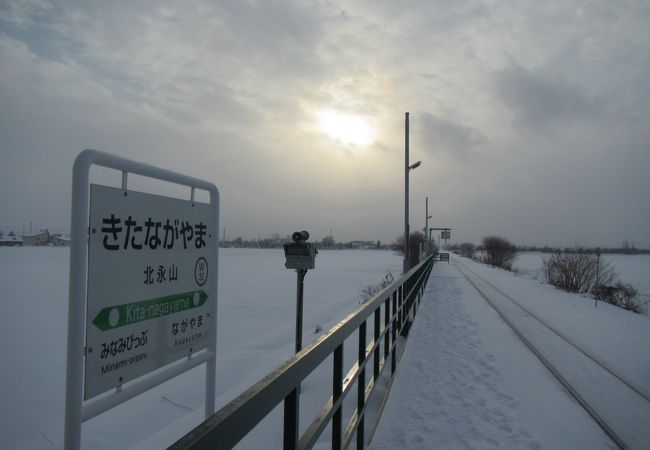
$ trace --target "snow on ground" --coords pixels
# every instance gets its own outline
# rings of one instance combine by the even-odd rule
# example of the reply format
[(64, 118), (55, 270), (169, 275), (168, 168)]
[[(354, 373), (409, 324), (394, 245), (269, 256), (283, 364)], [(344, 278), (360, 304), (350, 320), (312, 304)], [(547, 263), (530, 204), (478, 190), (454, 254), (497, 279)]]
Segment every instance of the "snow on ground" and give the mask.
[[(433, 272), (387, 404), (371, 446), (375, 449), (412, 448), (424, 449), (471, 448), (518, 448), (579, 449), (616, 448), (612, 442), (578, 404), (570, 396), (453, 265), (437, 264)], [(456, 262), (470, 268), (525, 305), (574, 339), (590, 344), (589, 349), (645, 388), (650, 378), (650, 356), (647, 351), (650, 340), (650, 319), (602, 303), (595, 309), (593, 300), (577, 295), (567, 294), (524, 277), (516, 277), (511, 273), (454, 258)]]
[[(373, 441), (372, 448), (612, 448), (611, 442), (547, 372), (452, 265), (436, 264), (382, 420)], [(69, 248), (31, 248), (0, 248), (0, 285), (2, 289), (0, 392), (0, 449), (48, 449), (61, 447), (63, 418), (68, 268)], [(285, 269), (282, 250), (222, 249), (220, 256), (217, 381), (217, 408), (225, 404), (291, 355), (293, 351), (296, 273)], [(600, 303), (596, 309), (592, 299), (561, 292), (532, 279), (474, 264), (471, 268), (573, 337), (647, 390), (650, 368), (648, 351), (650, 319), (640, 316)], [(93, 449), (157, 449), (169, 444), (202, 421), (204, 369), (199, 367), (144, 394), (83, 425), (83, 447)], [(320, 251), (316, 267), (305, 279), (304, 345), (318, 335), (318, 329), (327, 330), (359, 305), (358, 288), (381, 280), (389, 269), (395, 276), (401, 272), (401, 258), (389, 252), (365, 251)], [(329, 369), (315, 372), (304, 384), (300, 415), (318, 412), (328, 393)], [(275, 448), (280, 445), (279, 414), (272, 414), (240, 448)], [(625, 266), (630, 281), (648, 279), (650, 260), (634, 256), (615, 262), (618, 273)], [(309, 423), (301, 419), (301, 429)]]
[(386, 406), (371, 446), (372, 450), (401, 448), (422, 449), (486, 449), (490, 448), (549, 449), (608, 448), (609, 440), (591, 419), (565, 392), (544, 367), (516, 337), (497, 315), (452, 265), (436, 264), (433, 271)]
[[(647, 449), (647, 444), (650, 440), (650, 430), (647, 426), (650, 415), (650, 395), (641, 393), (645, 390), (626, 377), (621, 369), (606, 362), (601, 355), (578, 344), (574, 338), (569, 338), (563, 330), (523, 306), (521, 302), (506, 294), (485, 278), (479, 276), (465, 264), (455, 261), (457, 269), (480, 291), (482, 297), (494, 307), (508, 324), (544, 362), (571, 392), (575, 393), (580, 402), (605, 426), (615, 441), (620, 443), (622, 448), (637, 449)], [(639, 345), (635, 346), (628, 336), (620, 336), (619, 342), (634, 351), (636, 355), (643, 354), (645, 346)], [(642, 337), (645, 330), (638, 330)], [(646, 331), (645, 336), (650, 337)], [(587, 311), (587, 317), (591, 314)]]
[[(600, 256), (602, 260), (611, 264), (617, 276), (622, 282), (630, 284), (636, 288), (640, 294), (650, 298), (650, 254), (627, 255), (621, 254), (604, 254)], [(545, 281), (542, 269), (542, 261), (552, 255), (548, 253), (532, 252), (524, 252), (517, 254), (513, 267), (522, 274), (541, 282)]]
[[(0, 285), (2, 289), (3, 312), (0, 316), (2, 343), (0, 347), (0, 396), (3, 406), (0, 410), (0, 449), (48, 449), (61, 447), (64, 410), (65, 358), (67, 321), (69, 248), (52, 248), (21, 247), (0, 249)], [(283, 250), (221, 249), (220, 253), (219, 284), (217, 378), (217, 408), (224, 405), (290, 356), (294, 349), (296, 272), (284, 268)], [(122, 449), (127, 448), (158, 449), (170, 444), (203, 421), (204, 387), (204, 367), (198, 367), (84, 424), (82, 434), (83, 449)], [(326, 330), (359, 306), (359, 288), (379, 281), (390, 271), (397, 276), (401, 271), (402, 259), (389, 251), (320, 251), (317, 257), (316, 268), (307, 274), (305, 281), (303, 346), (317, 337), (316, 328)], [(307, 385), (302, 411), (319, 410), (322, 405), (309, 399), (317, 397), (318, 389)]]
[[(650, 355), (647, 350), (650, 343), (650, 321), (648, 316), (635, 314), (603, 302), (596, 302), (588, 296), (568, 293), (547, 284), (540, 284), (524, 277), (514, 277), (512, 273), (460, 258), (459, 262), (485, 277), (500, 290), (516, 299), (538, 316), (554, 326), (568, 337), (598, 356), (601, 360), (618, 369), (628, 378), (650, 394)], [(650, 259), (646, 259), (649, 264), (645, 270), (650, 276)]]

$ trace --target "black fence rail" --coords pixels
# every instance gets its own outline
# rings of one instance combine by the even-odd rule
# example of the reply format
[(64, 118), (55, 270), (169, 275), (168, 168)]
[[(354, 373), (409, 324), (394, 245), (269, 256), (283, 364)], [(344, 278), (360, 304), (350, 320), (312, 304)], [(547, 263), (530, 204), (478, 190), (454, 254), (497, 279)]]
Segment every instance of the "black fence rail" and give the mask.
[[(356, 448), (362, 450), (365, 444), (365, 422), (366, 404), (375, 391), (380, 377), (385, 376), (392, 380), (397, 364), (398, 336), (406, 336), (416, 313), (433, 264), (434, 258), (430, 257), (360, 307), (346, 318), (225, 406), (170, 447), (170, 449), (230, 449), (249, 433), (266, 415), (282, 402), (284, 403), (283, 436), (283, 448), (287, 450), (310, 449), (315, 445), (325, 429), (331, 422), (331, 449), (348, 449), (356, 436)], [(303, 434), (299, 435), (300, 384), (331, 355), (333, 355), (331, 397)], [(344, 374), (344, 343), (358, 330), (357, 361)], [(344, 429), (342, 409), (344, 400), (356, 383), (357, 405)], [(368, 321), (372, 323), (373, 333), (369, 343), (367, 334)], [(372, 370), (368, 381), (366, 377), (370, 358), (372, 356)]]

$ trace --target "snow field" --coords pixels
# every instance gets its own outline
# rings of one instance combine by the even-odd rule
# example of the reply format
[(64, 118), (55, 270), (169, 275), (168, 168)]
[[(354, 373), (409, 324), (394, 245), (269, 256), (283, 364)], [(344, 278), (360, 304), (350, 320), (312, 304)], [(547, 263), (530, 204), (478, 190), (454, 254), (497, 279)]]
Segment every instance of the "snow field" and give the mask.
[[(622, 282), (630, 284), (636, 288), (640, 294), (650, 299), (650, 255), (646, 254), (633, 255), (611, 254), (602, 254), (601, 259), (612, 264), (615, 273)], [(522, 274), (544, 283), (544, 276), (542, 268), (542, 264), (544, 259), (552, 255), (551, 254), (535, 252), (518, 253), (513, 266)]]
[(643, 449), (650, 438), (647, 420), (650, 416), (650, 397), (643, 393), (643, 388), (636, 386), (617, 369), (604, 362), (601, 356), (580, 346), (567, 337), (563, 332), (549, 324), (529, 310), (525, 310), (516, 299), (508, 298), (485, 279), (479, 277), (465, 265), (461, 271), (468, 280), (480, 290), (483, 297), (494, 307), (513, 330), (520, 335), (545, 364), (556, 374), (563, 384), (599, 422), (622, 448)]
[[(463, 258), (457, 258), (459, 263), (487, 279), (497, 288), (518, 301), (526, 308), (561, 332), (571, 340), (614, 368), (646, 392), (650, 394), (650, 355), (647, 350), (650, 343), (650, 318), (645, 315), (635, 314), (609, 304), (595, 301), (587, 296), (568, 293), (547, 284), (541, 284), (525, 277), (515, 277), (512, 273), (473, 262)], [(650, 264), (647, 269), (650, 274)]]
[(562, 387), (504, 323), (496, 313), (452, 265), (435, 264), (431, 277), (386, 406), (371, 446), (372, 450), (401, 448), (418, 449), (479, 449), (502, 448), (533, 449), (586, 449), (613, 448), (610, 440), (580, 406), (568, 396)]
[[(0, 449), (44, 449), (61, 448), (63, 439), (65, 360), (67, 321), (69, 248), (24, 248), (1, 248), (0, 257), (0, 283), (2, 287), (4, 306), (0, 321), (4, 344), (0, 348), (0, 371), (2, 407), (0, 411)], [(294, 347), (296, 278), (295, 271), (285, 269), (283, 250), (237, 249), (220, 249), (219, 284), (217, 378), (217, 409), (227, 403), (292, 355)], [(87, 449), (158, 449), (168, 446), (203, 420), (205, 368), (197, 367), (84, 424), (82, 430), (82, 448)], [(367, 284), (379, 282), (389, 270), (397, 275), (401, 270), (401, 258), (387, 251), (322, 251), (317, 256), (316, 269), (308, 272), (305, 281), (303, 346), (329, 328), (359, 306), (358, 289)], [(324, 404), (330, 388), (331, 365), (329, 361), (305, 382), (301, 399), (301, 414), (314, 416)], [(278, 414), (269, 416), (239, 448), (273, 448), (282, 440)], [(308, 419), (301, 420), (301, 429), (309, 425)], [(352, 359), (346, 354), (346, 365)]]
[[(472, 288), (450, 264), (436, 264), (430, 280), (383, 417), (371, 446), (375, 448), (613, 448), (613, 444)], [(61, 449), (62, 437), (67, 318), (68, 248), (0, 248), (0, 284), (3, 294), (3, 313), (0, 317), (1, 335), (0, 396), (4, 405), (0, 412), (0, 449)], [(224, 249), (220, 250), (217, 376), (217, 407), (223, 406), (292, 355), (294, 343), (296, 273), (285, 269), (282, 250)], [(532, 279), (469, 262), (473, 270), (595, 354), (645, 390), (650, 390), (650, 319), (599, 302), (597, 309), (592, 299), (563, 292)], [(83, 425), (83, 449), (163, 449), (203, 420), (204, 368), (196, 368)], [(322, 251), (305, 279), (304, 346), (359, 306), (358, 288), (380, 281), (390, 269), (396, 277), (401, 271), (401, 258), (389, 252), (363, 251)], [(330, 394), (331, 358), (304, 381), (301, 399), (301, 431), (305, 429)], [(252, 449), (277, 448), (281, 441), (281, 407), (268, 416), (237, 448)], [(642, 287), (650, 277), (650, 257), (617, 255), (615, 267), (623, 280)], [(345, 368), (349, 367), (356, 355), (356, 335), (346, 343)], [(344, 421), (351, 415), (356, 399), (353, 393), (346, 398)], [(327, 448), (330, 430), (326, 430), (318, 448)]]

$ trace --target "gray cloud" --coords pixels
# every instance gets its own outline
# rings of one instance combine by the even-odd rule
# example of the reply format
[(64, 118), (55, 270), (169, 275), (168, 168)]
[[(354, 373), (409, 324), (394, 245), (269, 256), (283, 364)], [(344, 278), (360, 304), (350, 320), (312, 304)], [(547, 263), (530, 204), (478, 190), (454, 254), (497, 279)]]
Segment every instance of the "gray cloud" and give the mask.
[(495, 83), (497, 97), (512, 110), (515, 124), (531, 128), (544, 128), (555, 125), (567, 126), (567, 122), (591, 120), (601, 116), (600, 112), (604, 106), (598, 99), (588, 96), (581, 87), (563, 81), (551, 80), (538, 73), (533, 73), (516, 64), (506, 69), (497, 73)]
[(211, 2), (197, 2), (180, 6), (174, 3), (136, 4), (61, 4), (44, 8), (13, 7), (5, 29), (9, 34), (26, 43), (32, 52), (44, 58), (75, 66), (118, 98), (140, 108), (152, 108), (169, 115), (171, 120), (188, 124), (205, 121), (238, 123), (248, 127), (259, 112), (253, 103), (274, 91), (282, 93), (288, 80), (317, 76), (322, 68), (316, 55), (320, 24), (312, 10), (290, 2), (225, 2), (218, 4)]
[[(461, 231), (454, 239), (476, 241), (486, 233), (502, 233), (519, 242), (572, 244), (577, 233), (584, 244), (617, 245), (624, 239), (650, 243), (650, 210), (638, 193), (650, 191), (647, 175), (650, 109), (647, 81), (650, 77), (648, 6), (595, 0), (587, 7), (569, 0), (529, 4), (423, 1), (404, 6), (393, 2), (347, 2), (308, 4), (296, 1), (224, 2), (74, 2), (4, 1), (0, 6), (0, 203), (3, 223), (29, 224), (29, 220), (61, 229), (68, 228), (70, 175), (73, 158), (82, 148), (93, 147), (214, 181), (222, 191), (222, 221), (231, 234), (247, 237), (291, 231), (301, 223), (318, 237), (333, 229), (336, 239), (369, 238), (392, 240), (401, 230), (403, 203), (403, 111), (411, 111), (412, 158), (424, 161), (412, 179), (412, 228), (419, 228), (426, 195), (435, 209), (436, 221)], [(332, 140), (319, 131), (318, 113), (325, 108), (372, 118), (378, 130), (374, 145), (358, 149)]]
[(479, 130), (456, 123), (448, 119), (435, 116), (429, 113), (422, 113), (418, 117), (420, 124), (418, 125), (419, 137), (422, 146), (430, 153), (444, 153), (452, 158), (464, 161), (468, 158), (473, 147), (485, 142), (485, 138)]

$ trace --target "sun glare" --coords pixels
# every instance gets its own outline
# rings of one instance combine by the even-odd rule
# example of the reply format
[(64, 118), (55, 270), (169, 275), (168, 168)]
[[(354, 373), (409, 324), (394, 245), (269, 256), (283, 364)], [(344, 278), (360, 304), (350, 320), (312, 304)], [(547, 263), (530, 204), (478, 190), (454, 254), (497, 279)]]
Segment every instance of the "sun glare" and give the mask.
[(330, 138), (348, 145), (359, 146), (366, 146), (372, 144), (375, 138), (376, 130), (372, 122), (367, 118), (359, 115), (342, 113), (332, 110), (326, 110), (319, 113), (319, 125), (321, 132)]

